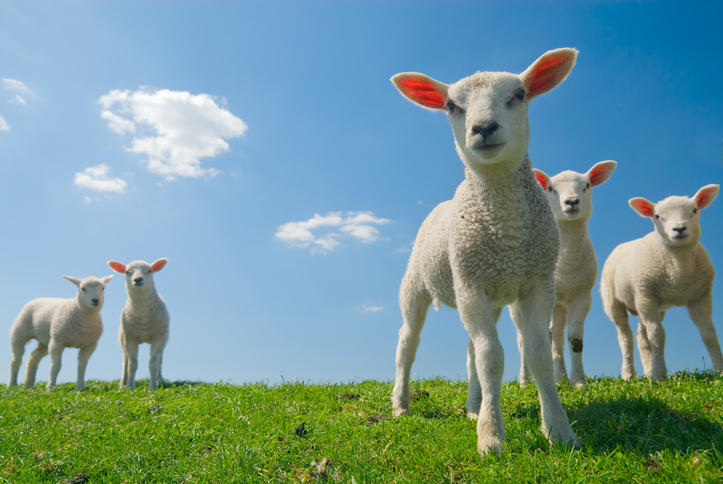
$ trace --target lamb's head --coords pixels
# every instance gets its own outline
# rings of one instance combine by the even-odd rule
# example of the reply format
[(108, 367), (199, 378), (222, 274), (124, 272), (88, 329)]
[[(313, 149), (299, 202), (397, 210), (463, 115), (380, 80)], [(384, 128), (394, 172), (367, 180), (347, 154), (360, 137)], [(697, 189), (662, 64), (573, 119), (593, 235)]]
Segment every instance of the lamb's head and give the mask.
[(557, 222), (587, 221), (592, 213), (592, 188), (606, 182), (612, 174), (617, 164), (614, 160), (600, 162), (593, 166), (587, 173), (583, 174), (572, 171), (564, 171), (551, 178), (539, 169), (533, 169), (536, 177), (545, 192)]
[(671, 196), (656, 204), (642, 198), (634, 198), (628, 201), (630, 205), (640, 216), (652, 218), (656, 232), (660, 237), (664, 245), (671, 247), (689, 246), (697, 243), (701, 235), (700, 220), (700, 211), (710, 205), (716, 197), (719, 191), (719, 185), (711, 184), (700, 189), (693, 198), (682, 196)]
[(78, 304), (81, 308), (90, 309), (98, 311), (101, 309), (104, 302), (104, 290), (105, 286), (114, 276), (110, 275), (99, 279), (99, 278), (92, 276), (82, 279), (72, 276), (61, 276), (79, 287), (77, 298)]
[(109, 261), (108, 264), (110, 268), (117, 272), (126, 274), (126, 288), (129, 295), (133, 294), (150, 293), (155, 292), (155, 287), (153, 278), (153, 274), (163, 269), (169, 260), (162, 258), (150, 264), (143, 261), (134, 261), (126, 265), (116, 261)]
[(426, 108), (447, 111), (454, 135), (457, 150), (464, 163), (474, 171), (484, 170), (484, 166), (505, 164), (517, 166), (524, 158), (529, 144), (528, 102), (538, 95), (548, 91), (562, 82), (573, 68), (578, 51), (569, 47), (546, 52), (520, 75), (502, 72), (478, 72), (449, 86), (420, 73), (400, 73), (390, 79), (407, 99)]

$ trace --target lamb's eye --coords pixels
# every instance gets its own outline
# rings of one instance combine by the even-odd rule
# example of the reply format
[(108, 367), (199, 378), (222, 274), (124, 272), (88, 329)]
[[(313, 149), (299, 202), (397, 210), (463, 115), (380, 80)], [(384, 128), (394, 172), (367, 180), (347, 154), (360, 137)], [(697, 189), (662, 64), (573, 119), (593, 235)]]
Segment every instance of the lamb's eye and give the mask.
[(524, 99), (525, 94), (525, 90), (521, 88), (517, 90), (515, 94), (515, 98), (520, 102), (522, 102)]
[(446, 105), (450, 113), (450, 114), (454, 114), (457, 109), (459, 109), (453, 101), (449, 100)]
[(152, 271), (152, 269), (149, 269), (147, 272), (147, 274), (150, 274)]
[(696, 208), (693, 209), (693, 214), (696, 214), (698, 211), (698, 209)]
[(660, 219), (660, 217), (657, 213), (655, 216), (656, 219)]
[(552, 186), (550, 186), (552, 185), (548, 186), (548, 190), (549, 192), (553, 192), (554, 191)]
[(86, 289), (85, 288), (81, 288), (81, 291), (86, 291)]
[(126, 274), (129, 275), (132, 273), (130, 271), (126, 271)]

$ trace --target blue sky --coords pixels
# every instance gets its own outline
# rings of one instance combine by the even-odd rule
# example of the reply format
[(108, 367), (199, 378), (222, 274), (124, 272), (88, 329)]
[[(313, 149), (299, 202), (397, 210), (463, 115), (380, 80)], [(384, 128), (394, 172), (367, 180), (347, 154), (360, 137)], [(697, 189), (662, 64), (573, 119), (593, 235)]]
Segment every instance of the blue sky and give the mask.
[[(168, 379), (243, 382), (295, 380), (342, 382), (393, 378), (395, 350), (401, 318), (396, 295), (417, 229), (435, 205), (451, 197), (464, 174), (445, 115), (422, 110), (402, 98), (388, 79), (398, 72), (417, 71), (449, 84), (478, 70), (521, 72), (547, 49), (575, 46), (580, 52), (576, 66), (563, 85), (530, 103), (532, 164), (551, 175), (567, 169), (583, 172), (600, 160), (615, 159), (619, 166), (609, 182), (595, 190), (590, 231), (600, 266), (615, 246), (651, 231), (653, 225), (630, 210), (626, 200), (639, 195), (656, 202), (672, 194), (692, 196), (703, 185), (722, 182), (723, 111), (718, 91), (723, 72), (720, 2), (697, 2), (695, 8), (675, 2), (165, 2), (65, 2), (5, 1), (0, 3), (0, 231), (0, 323), (8, 329), (25, 302), (37, 297), (74, 297), (76, 288), (59, 276), (110, 275), (106, 261), (170, 259), (155, 281), (171, 312), (171, 336), (164, 355), (163, 375)], [(465, 378), (466, 335), (455, 309), (429, 313), (413, 372), (418, 377)], [(105, 329), (85, 377), (109, 380), (120, 378), (122, 353), (117, 338), (120, 311), (126, 298), (122, 276), (109, 283), (102, 312)], [(615, 328), (602, 311), (597, 285), (585, 333), (584, 365), (588, 375), (619, 376), (621, 360)], [(666, 314), (666, 358), (670, 371), (710, 366), (710, 359), (685, 309), (673, 309)], [(723, 267), (723, 198), (702, 212), (703, 241), (716, 268)], [(515, 379), (520, 366), (514, 328), (506, 310), (498, 325), (506, 356), (505, 380)], [(74, 381), (77, 350), (65, 351), (59, 382)], [(714, 286), (714, 322), (723, 334), (723, 283)], [(148, 378), (148, 345), (141, 348), (138, 378)], [(0, 362), (10, 365), (7, 331), (0, 334)], [(39, 367), (38, 380), (47, 380), (48, 358)]]

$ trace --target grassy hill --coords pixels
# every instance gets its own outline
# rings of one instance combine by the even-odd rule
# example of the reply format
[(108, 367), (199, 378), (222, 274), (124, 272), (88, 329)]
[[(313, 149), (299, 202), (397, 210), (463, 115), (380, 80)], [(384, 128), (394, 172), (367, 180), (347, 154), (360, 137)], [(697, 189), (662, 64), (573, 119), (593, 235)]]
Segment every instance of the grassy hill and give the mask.
[(255, 384), (242, 386), (178, 382), (152, 393), (144, 389), (119, 391), (117, 382), (89, 381), (84, 392), (75, 392), (71, 383), (47, 393), (41, 384), (30, 390), (19, 387), (0, 390), (0, 481), (14, 483), (145, 483), (274, 482), (405, 483), (530, 482), (723, 482), (723, 378), (711, 373), (681, 373), (662, 383), (642, 380), (591, 379), (589, 389), (581, 391), (562, 385), (559, 392), (573, 427), (584, 446), (579, 452), (549, 445), (539, 431), (539, 405), (535, 385), (522, 389), (515, 382), (503, 385), (502, 404), (507, 430), (506, 452), (499, 456), (480, 457), (475, 450), (475, 422), (464, 417), (467, 382), (440, 380), (415, 381), (411, 416), (391, 417), (390, 383), (368, 381), (357, 384), (311, 384), (299, 382), (274, 386)]

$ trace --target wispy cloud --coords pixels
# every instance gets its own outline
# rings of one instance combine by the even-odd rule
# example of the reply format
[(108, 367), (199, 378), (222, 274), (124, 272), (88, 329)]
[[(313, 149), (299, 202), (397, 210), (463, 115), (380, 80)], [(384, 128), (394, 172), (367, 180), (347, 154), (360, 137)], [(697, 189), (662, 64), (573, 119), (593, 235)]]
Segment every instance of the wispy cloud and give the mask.
[[(89, 189), (100, 192), (107, 192), (124, 193), (127, 187), (127, 182), (120, 178), (112, 178), (108, 175), (110, 168), (103, 164), (97, 166), (87, 168), (81, 172), (75, 174), (74, 184), (80, 187)], [(87, 202), (90, 197), (86, 197)]]
[[(344, 217), (340, 212), (331, 212), (324, 216), (316, 214), (310, 220), (295, 222), (290, 222), (279, 226), (275, 236), (292, 247), (309, 247), (313, 253), (319, 253), (324, 254), (334, 249), (341, 244), (340, 240), (350, 237), (365, 243), (370, 243), (379, 240), (380, 232), (374, 225), (381, 225), (391, 222), (389, 220), (377, 217), (371, 212), (347, 212)], [(315, 234), (314, 232), (323, 232), (323, 234)]]
[(107, 121), (110, 129), (121, 135), (134, 134), (128, 151), (146, 155), (148, 171), (165, 176), (167, 180), (173, 180), (176, 176), (194, 178), (213, 176), (221, 172), (214, 168), (202, 168), (200, 159), (214, 157), (230, 149), (225, 139), (243, 136), (248, 126), (239, 118), (226, 109), (219, 107), (212, 96), (205, 94), (194, 95), (183, 91), (141, 89), (137, 91), (112, 90), (98, 100), (102, 106), (101, 117)]
[(368, 306), (362, 303), (361, 310), (364, 313), (375, 313), (383, 310), (383, 306)]
[(29, 97), (34, 96), (34, 92), (26, 86), (23, 82), (14, 79), (4, 78), (2, 80), (2, 86), (4, 90), (10, 91), (15, 94), (7, 101), (12, 104), (20, 104), (25, 105), (27, 102), (24, 96)]
[(0, 132), (6, 132), (10, 130), (10, 127), (4, 118), (0, 114)]

